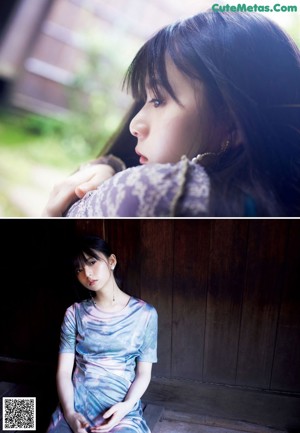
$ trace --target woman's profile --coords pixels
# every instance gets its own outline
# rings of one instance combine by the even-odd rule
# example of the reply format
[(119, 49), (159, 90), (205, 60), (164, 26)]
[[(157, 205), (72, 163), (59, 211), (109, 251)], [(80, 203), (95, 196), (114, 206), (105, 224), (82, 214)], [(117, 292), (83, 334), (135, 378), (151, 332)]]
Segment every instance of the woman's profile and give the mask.
[(126, 82), (139, 108), (130, 122), (130, 132), (136, 139), (135, 151), (139, 159), (140, 166), (117, 170), (104, 161), (104, 182), (96, 189), (87, 193), (64, 213), (69, 200), (59, 200), (58, 189), (50, 198), (44, 216), (90, 217), (95, 216), (119, 217), (226, 216), (300, 216), (300, 52), (293, 40), (276, 24), (260, 13), (229, 12), (219, 13), (208, 11), (170, 25), (162, 29), (144, 44), (132, 62), (126, 76)]
[(148, 387), (151, 377), (152, 363), (157, 362), (157, 314), (155, 308), (142, 300), (132, 297), (121, 290), (115, 278), (115, 270), (118, 260), (104, 240), (96, 236), (84, 236), (77, 240), (73, 256), (74, 271), (79, 284), (89, 291), (90, 296), (81, 302), (74, 303), (67, 309), (62, 323), (57, 374), (57, 389), (60, 403), (52, 417), (47, 433), (83, 433), (90, 432), (151, 433), (144, 418), (140, 399)]

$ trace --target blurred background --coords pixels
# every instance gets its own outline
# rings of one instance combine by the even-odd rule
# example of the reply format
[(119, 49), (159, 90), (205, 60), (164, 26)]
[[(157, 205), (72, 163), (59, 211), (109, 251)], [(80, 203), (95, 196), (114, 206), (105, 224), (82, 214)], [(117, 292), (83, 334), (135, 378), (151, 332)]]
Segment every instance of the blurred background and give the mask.
[[(127, 68), (143, 42), (163, 26), (176, 20), (210, 8), (216, 2), (204, 0), (88, 0), (12, 0), (1, 5), (0, 30), (0, 217), (39, 217), (55, 182), (62, 180), (82, 163), (96, 157), (119, 125), (131, 102), (131, 98), (122, 89), (122, 81)], [(267, 14), (291, 34), (300, 45), (300, 8), (298, 12)], [(249, 0), (245, 0), (246, 4), (255, 4)], [(274, 3), (268, 0), (263, 5)]]

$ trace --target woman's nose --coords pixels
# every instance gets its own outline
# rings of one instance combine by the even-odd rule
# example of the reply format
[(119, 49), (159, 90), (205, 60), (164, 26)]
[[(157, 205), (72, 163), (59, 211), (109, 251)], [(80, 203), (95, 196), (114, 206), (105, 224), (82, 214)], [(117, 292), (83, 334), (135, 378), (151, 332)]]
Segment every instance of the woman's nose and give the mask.
[(131, 134), (139, 139), (144, 139), (148, 132), (148, 127), (146, 123), (142, 118), (139, 111), (139, 113), (131, 120), (129, 127), (130, 132)]
[(91, 269), (89, 267), (85, 267), (85, 273), (86, 277), (91, 277), (92, 275)]

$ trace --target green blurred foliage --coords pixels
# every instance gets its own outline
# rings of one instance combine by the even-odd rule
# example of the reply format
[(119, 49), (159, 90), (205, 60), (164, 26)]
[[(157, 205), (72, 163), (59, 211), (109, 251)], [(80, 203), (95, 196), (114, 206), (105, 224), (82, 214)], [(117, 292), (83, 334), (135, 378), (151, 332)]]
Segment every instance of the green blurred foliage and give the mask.
[(83, 61), (74, 77), (74, 81), (68, 90), (69, 101), (71, 114), (65, 126), (64, 133), (64, 144), (70, 153), (77, 152), (82, 154), (86, 152), (98, 155), (104, 148), (107, 142), (118, 126), (128, 105), (125, 95), (122, 91), (122, 82), (130, 57), (126, 56), (127, 48), (122, 46), (120, 39), (103, 37), (103, 34), (93, 30), (89, 35), (85, 36), (84, 45), (85, 56)]
[(24, 130), (33, 135), (38, 135), (46, 137), (55, 136), (59, 137), (63, 134), (64, 126), (64, 122), (61, 120), (46, 116), (38, 115), (40, 114), (29, 113), (24, 116), (21, 121), (20, 124)]
[[(0, 150), (1, 154), (0, 163), (0, 217), (7, 217), (38, 216), (40, 215), (23, 213), (23, 208), (16, 199), (15, 191), (18, 190), (33, 192), (40, 191), (40, 196), (43, 204), (46, 203), (47, 197), (55, 181), (49, 173), (49, 168), (55, 171), (55, 177), (60, 171), (65, 178), (70, 173), (82, 162), (81, 158), (70, 158), (62, 147), (60, 141), (53, 133), (52, 126), (50, 129), (49, 119), (37, 116), (29, 117), (24, 116), (17, 112), (4, 113), (0, 111)], [(37, 199), (36, 194), (30, 195), (25, 199), (29, 202)], [(45, 184), (45, 175), (49, 182), (49, 189)], [(43, 174), (39, 177), (35, 176), (36, 170)], [(48, 135), (44, 134), (46, 130)]]
[[(0, 120), (2, 124), (7, 123), (7, 135), (3, 143), (13, 141), (14, 132), (23, 135), (24, 145), (27, 141), (26, 134), (30, 137), (31, 142), (35, 137), (58, 140), (63, 152), (73, 161), (87, 160), (96, 156), (103, 150), (108, 140), (118, 127), (129, 104), (129, 98), (122, 89), (122, 84), (126, 69), (133, 55), (133, 49), (122, 44), (117, 36), (107, 38), (97, 31), (91, 31), (88, 35), (84, 34), (82, 42), (84, 56), (74, 75), (73, 82), (65, 89), (67, 95), (69, 114), (63, 117), (46, 116), (34, 113), (0, 113)], [(52, 157), (47, 162), (45, 157), (45, 163), (51, 163)]]
[[(85, 56), (76, 73), (72, 85), (67, 89), (69, 101), (69, 116), (63, 117), (45, 116), (13, 109), (0, 111), (0, 216), (10, 217), (31, 216), (23, 213), (22, 209), (12, 196), (15, 190), (22, 188), (28, 190), (28, 201), (37, 199), (30, 196), (30, 191), (45, 191), (44, 204), (47, 199), (51, 182), (51, 169), (62, 172), (62, 179), (76, 170), (81, 163), (86, 162), (96, 157), (119, 125), (129, 104), (125, 94), (121, 92), (123, 77), (132, 55), (117, 39), (106, 38), (93, 34), (86, 38), (84, 48)], [(42, 173), (40, 179), (35, 177), (36, 168), (41, 169)]]

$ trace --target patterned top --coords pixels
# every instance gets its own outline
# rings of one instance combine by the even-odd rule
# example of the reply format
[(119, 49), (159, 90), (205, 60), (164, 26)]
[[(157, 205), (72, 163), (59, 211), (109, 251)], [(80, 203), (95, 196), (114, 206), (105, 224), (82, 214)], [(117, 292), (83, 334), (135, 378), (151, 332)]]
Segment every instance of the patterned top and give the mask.
[(143, 301), (131, 297), (126, 307), (119, 312), (105, 312), (96, 307), (90, 299), (80, 303), (76, 303), (67, 309), (62, 326), (59, 353), (68, 352), (76, 353), (76, 365), (87, 375), (94, 375), (89, 370), (95, 367), (103, 369), (104, 376), (112, 371), (130, 382), (134, 381), (136, 361), (157, 362), (157, 314), (154, 308)]
[(73, 204), (66, 214), (67, 217), (186, 217), (207, 216), (210, 186), (209, 179), (203, 167), (183, 157), (177, 164), (151, 164), (129, 168), (116, 174), (102, 184), (95, 190), (88, 193), (80, 200)]
[[(103, 312), (90, 300), (74, 304), (67, 309), (61, 329), (60, 353), (68, 352), (75, 353), (75, 367), (73, 375), (74, 395), (74, 405), (76, 412), (82, 413), (91, 425), (100, 425), (103, 421), (102, 414), (115, 403), (123, 401), (135, 377), (135, 368), (138, 361), (153, 363), (157, 361), (157, 313), (154, 307), (139, 299), (131, 297), (127, 305), (119, 312)], [(110, 432), (151, 433), (143, 417), (141, 404), (139, 400), (130, 413), (116, 426)], [(60, 431), (59, 427), (64, 420), (62, 410), (59, 406), (52, 416), (52, 421), (48, 432)]]

